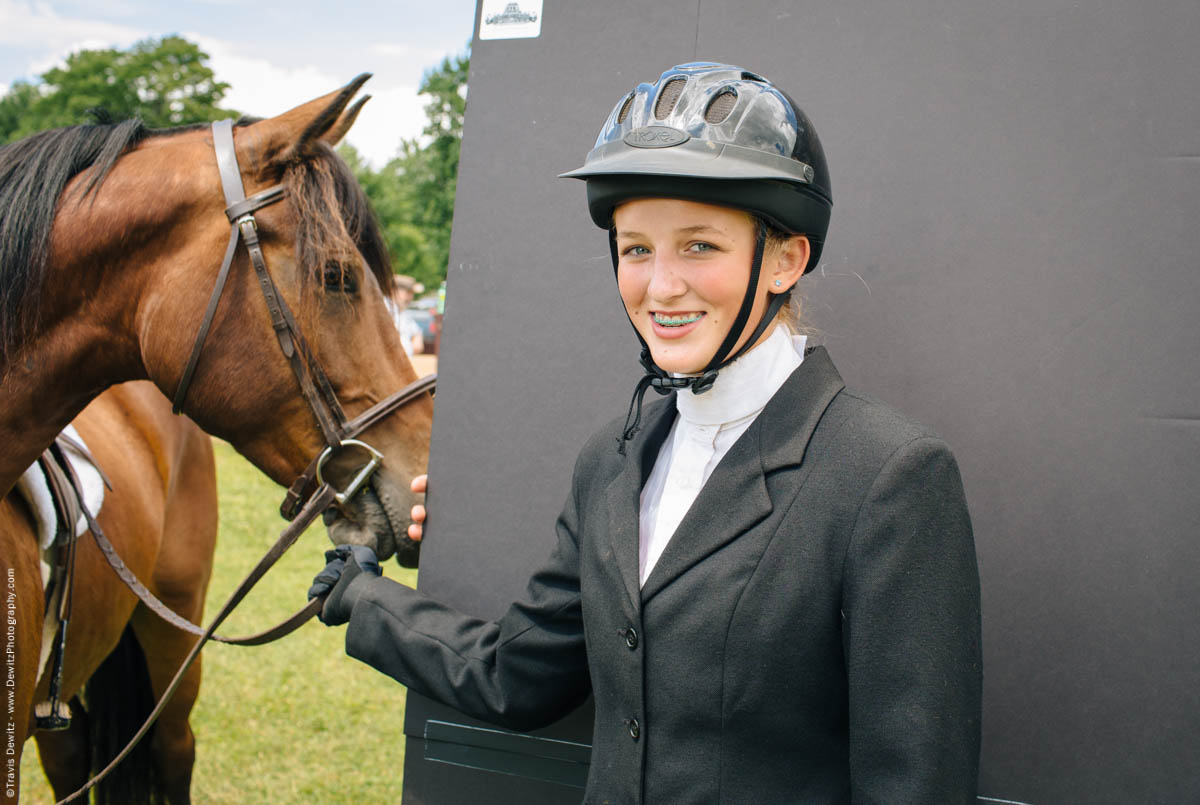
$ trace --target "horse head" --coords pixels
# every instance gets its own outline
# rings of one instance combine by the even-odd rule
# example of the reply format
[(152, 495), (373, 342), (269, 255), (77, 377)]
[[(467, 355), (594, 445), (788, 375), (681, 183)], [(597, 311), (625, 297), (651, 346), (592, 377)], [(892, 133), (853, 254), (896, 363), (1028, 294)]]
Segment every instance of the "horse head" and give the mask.
[[(282, 199), (255, 211), (253, 225), (270, 279), (302, 335), (300, 360), (323, 372), (347, 418), (356, 416), (417, 378), (383, 300), (391, 272), (380, 229), (353, 174), (331, 148), (351, 126), (366, 98), (349, 103), (368, 76), (361, 76), (345, 87), (277, 116), (233, 128), (234, 151), (247, 197), (277, 185), (283, 187)], [(182, 401), (181, 408), (207, 431), (226, 439), (274, 480), (287, 485), (326, 447), (327, 440), (284, 351), (247, 248), (239, 245)], [(229, 238), (230, 226), (210, 132), (196, 136), (148, 140), (122, 160), (177, 164), (162, 180), (186, 186), (171, 234), (158, 240), (169, 259), (156, 259), (160, 274), (142, 272), (138, 324), (139, 351), (148, 375), (169, 395), (177, 394)], [(385, 457), (360, 494), (339, 505), (336, 517), (325, 518), (333, 542), (371, 545), (383, 559), (399, 551), (402, 563), (416, 565), (416, 544), (407, 539), (408, 510), (415, 501), (408, 483), (425, 469), (433, 405), (428, 394), (378, 422), (360, 436)], [(341, 489), (357, 474), (366, 458), (360, 450), (336, 451), (324, 468), (325, 478)]]
[[(363, 191), (331, 147), (347, 131), (365, 100), (349, 103), (368, 76), (361, 76), (345, 87), (277, 116), (233, 128), (198, 126), (154, 132), (136, 121), (52, 130), (0, 147), (0, 438), (0, 490), (5, 491), (75, 415), (106, 386), (147, 377), (208, 432), (226, 439), (270, 477), (286, 485), (337, 437), (309, 404), (294, 364), (324, 369), (320, 386), (349, 419), (416, 379), (384, 303), (383, 289), (391, 275), (384, 243)], [(415, 564), (416, 548), (406, 537), (411, 478), (425, 470), (433, 404), (427, 394), (361, 435), (385, 457), (364, 493), (341, 505), (330, 530), (334, 541), (369, 544), (385, 557), (400, 549)], [(249, 224), (227, 200), (213, 142), (222, 141), (225, 169), (252, 199), (265, 188), (280, 187)], [(326, 479), (338, 486), (359, 475), (362, 450), (337, 450), (324, 467)], [(277, 330), (278, 310), (296, 311), (287, 334)], [(248, 237), (260, 245), (259, 260), (249, 258)], [(230, 216), (238, 221), (239, 241), (231, 240)], [(283, 304), (264, 302), (267, 285)], [(225, 253), (232, 260), (221, 284)]]

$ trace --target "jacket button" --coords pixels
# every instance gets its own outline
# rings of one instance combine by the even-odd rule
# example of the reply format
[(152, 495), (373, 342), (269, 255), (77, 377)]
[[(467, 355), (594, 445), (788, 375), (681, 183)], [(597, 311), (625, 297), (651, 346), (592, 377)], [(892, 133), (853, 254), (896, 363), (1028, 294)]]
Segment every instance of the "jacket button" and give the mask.
[(628, 728), (630, 736), (635, 742), (640, 738), (640, 726), (638, 720), (636, 718), (629, 720)]
[(637, 648), (639, 640), (637, 632), (633, 627), (630, 627), (625, 631), (624, 636), (625, 642), (629, 649), (633, 650)]

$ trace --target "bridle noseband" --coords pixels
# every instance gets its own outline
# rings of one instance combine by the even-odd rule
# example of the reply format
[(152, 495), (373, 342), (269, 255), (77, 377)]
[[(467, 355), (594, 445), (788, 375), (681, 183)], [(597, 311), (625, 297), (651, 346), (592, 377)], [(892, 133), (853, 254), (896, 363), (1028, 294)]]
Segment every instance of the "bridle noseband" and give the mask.
[(269, 312), (276, 338), (296, 377), (303, 395), (321, 430), (326, 446), (290, 487), (281, 506), (281, 514), (287, 519), (293, 519), (304, 503), (303, 493), (313, 482), (324, 483), (321, 470), (335, 454), (345, 449), (364, 449), (370, 457), (345, 489), (334, 496), (339, 504), (348, 500), (366, 484), (382, 460), (382, 454), (371, 446), (355, 438), (386, 415), (435, 389), (436, 374), (419, 379), (374, 406), (355, 419), (348, 421), (329, 380), (302, 334), (291, 311), (269, 274), (258, 236), (255, 212), (284, 198), (287, 188), (277, 184), (246, 198), (234, 147), (232, 120), (225, 120), (212, 123), (213, 142), (226, 204), (225, 212), (231, 226), (229, 242), (195, 341), (173, 400), (173, 412), (180, 414), (240, 241), (244, 242)]

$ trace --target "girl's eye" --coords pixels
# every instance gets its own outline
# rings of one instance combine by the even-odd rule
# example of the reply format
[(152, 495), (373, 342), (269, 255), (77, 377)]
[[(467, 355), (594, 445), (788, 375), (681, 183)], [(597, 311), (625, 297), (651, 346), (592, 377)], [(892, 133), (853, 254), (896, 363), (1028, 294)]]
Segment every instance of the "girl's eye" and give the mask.
[(646, 247), (638, 245), (634, 245), (624, 250), (623, 254), (630, 256), (644, 256), (650, 253)]
[(327, 291), (351, 294), (355, 293), (357, 289), (352, 271), (336, 262), (331, 261), (326, 263), (322, 271), (322, 280), (324, 287)]
[(716, 250), (715, 246), (706, 242), (696, 242), (689, 245), (688, 250), (702, 253)]

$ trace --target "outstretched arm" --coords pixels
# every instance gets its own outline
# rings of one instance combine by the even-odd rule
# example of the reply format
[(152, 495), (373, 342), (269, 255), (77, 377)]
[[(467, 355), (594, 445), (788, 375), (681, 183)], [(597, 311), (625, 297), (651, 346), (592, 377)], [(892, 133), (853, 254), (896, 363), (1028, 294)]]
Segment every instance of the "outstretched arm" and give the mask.
[[(531, 579), (524, 595), (498, 622), (471, 617), (394, 581), (364, 572), (334, 588), (338, 611), (322, 617), (329, 622), (349, 621), (346, 640), (347, 653), (369, 664), (412, 689), (480, 719), (519, 729), (530, 729), (553, 722), (581, 704), (590, 691), (580, 600), (575, 504), (574, 494), (557, 521), (558, 546)], [(423, 507), (414, 507), (410, 537), (424, 520)]]

